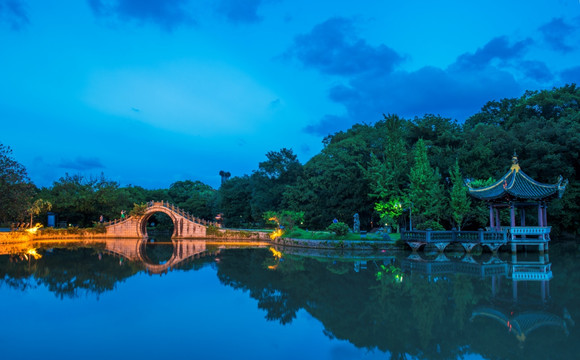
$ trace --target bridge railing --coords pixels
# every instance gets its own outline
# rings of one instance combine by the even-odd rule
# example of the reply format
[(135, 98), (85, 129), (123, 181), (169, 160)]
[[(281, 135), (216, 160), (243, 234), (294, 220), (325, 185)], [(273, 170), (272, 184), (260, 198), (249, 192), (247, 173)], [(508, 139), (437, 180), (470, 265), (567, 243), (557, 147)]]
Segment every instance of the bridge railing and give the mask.
[(220, 227), (220, 224), (216, 222), (210, 221), (196, 217), (195, 217), (189, 213), (178, 207), (173, 204), (166, 201), (154, 202), (156, 201), (151, 201), (148, 203), (148, 207), (157, 206), (161, 206), (166, 208), (193, 222), (206, 226), (210, 226)]
[[(147, 207), (150, 208), (156, 206), (160, 206), (168, 209), (191, 221), (201, 225), (208, 226), (212, 226), (218, 227), (222, 226), (217, 222), (209, 221), (194, 216), (182, 209), (178, 207), (173, 204), (166, 201), (147, 201)], [(106, 226), (115, 225), (127, 220), (129, 218), (122, 218), (109, 221), (102, 223)]]

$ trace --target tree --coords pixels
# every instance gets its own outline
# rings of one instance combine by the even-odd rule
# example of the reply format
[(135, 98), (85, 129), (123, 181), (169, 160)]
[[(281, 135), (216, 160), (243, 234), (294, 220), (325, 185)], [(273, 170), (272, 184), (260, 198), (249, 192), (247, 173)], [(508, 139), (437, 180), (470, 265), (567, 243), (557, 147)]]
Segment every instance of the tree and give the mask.
[(295, 186), (289, 189), (284, 195), (290, 209), (305, 212), (305, 224), (306, 228), (325, 229), (334, 218), (341, 220), (352, 219), (353, 213), (359, 213), (361, 226), (365, 226), (370, 223), (374, 202), (369, 196), (369, 184), (365, 181), (361, 181), (364, 177), (363, 172), (370, 158), (369, 145), (375, 130), (372, 126), (364, 125), (356, 125), (346, 133), (338, 133), (331, 137), (325, 139), (326, 147), (304, 165), (304, 172)]
[(414, 158), (414, 163), (410, 173), (410, 185), (408, 197), (413, 203), (413, 208), (421, 221), (430, 220), (440, 221), (444, 214), (445, 204), (442, 185), (441, 186), (439, 172), (431, 167), (427, 154), (427, 149), (423, 140), (419, 139), (415, 145)]
[(232, 227), (248, 226), (255, 221), (252, 217), (250, 205), (251, 195), (250, 178), (246, 175), (242, 177), (234, 177), (230, 179), (221, 186), (219, 190), (217, 203), (219, 211), (223, 213), (225, 226)]
[(52, 210), (58, 213), (60, 218), (72, 224), (83, 226), (91, 226), (102, 215), (111, 219), (119, 216), (120, 212), (129, 208), (132, 208), (133, 204), (123, 197), (123, 192), (119, 190), (119, 184), (114, 181), (107, 180), (103, 174), (98, 177), (87, 177), (80, 175), (70, 175), (66, 172), (65, 176), (54, 182), (52, 188), (42, 190), (40, 195), (52, 203)]
[(215, 210), (215, 203), (216, 191), (210, 186), (198, 181), (184, 180), (186, 181), (178, 181), (172, 184), (171, 185), (168, 192), (169, 198), (174, 204), (188, 212), (198, 217), (203, 218), (208, 220), (212, 220), (216, 213)]
[(375, 210), (380, 214), (381, 218), (381, 223), (388, 225), (390, 224), (393, 228), (398, 229), (398, 221), (399, 217), (403, 214), (404, 210), (403, 205), (399, 199), (393, 199), (387, 202), (380, 202), (375, 204)]
[(255, 219), (261, 219), (262, 214), (267, 211), (276, 211), (281, 210), (286, 207), (284, 201), (284, 194), (291, 186), (295, 185), (298, 178), (302, 173), (302, 166), (291, 149), (282, 148), (280, 151), (271, 151), (266, 154), (267, 160), (259, 163), (259, 169), (253, 173), (250, 179), (252, 192), (251, 203), (252, 217)]
[(470, 210), (471, 202), (470, 198), (468, 196), (466, 187), (463, 182), (463, 178), (460, 171), (457, 159), (452, 169), (450, 169), (452, 187), (450, 191), (450, 209), (452, 220), (456, 227), (460, 230), (463, 225)]
[(34, 225), (33, 224), (33, 216), (38, 215), (43, 212), (46, 212), (51, 210), (52, 208), (52, 204), (48, 201), (41, 199), (37, 199), (37, 200), (33, 202), (31, 206), (28, 210), (28, 212), (30, 215), (30, 225), (31, 229)]
[(263, 214), (263, 219), (269, 222), (273, 222), (279, 227), (283, 227), (288, 230), (292, 230), (298, 224), (302, 224), (304, 220), (304, 212), (300, 212), (287, 210), (280, 211), (268, 211)]
[(17, 221), (23, 220), (35, 191), (35, 188), (28, 177), (25, 167), (12, 158), (12, 152), (11, 148), (0, 143), (0, 222)]

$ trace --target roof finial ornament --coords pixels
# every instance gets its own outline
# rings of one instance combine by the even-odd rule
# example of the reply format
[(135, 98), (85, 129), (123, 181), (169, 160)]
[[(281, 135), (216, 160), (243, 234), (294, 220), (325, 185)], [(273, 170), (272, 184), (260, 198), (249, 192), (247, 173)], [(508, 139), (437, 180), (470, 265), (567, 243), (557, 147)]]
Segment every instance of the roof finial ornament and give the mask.
[(514, 154), (512, 158), (512, 163), (511, 170), (517, 172), (519, 172), (520, 168), (519, 163), (518, 165), (518, 160), (517, 155), (514, 149)]

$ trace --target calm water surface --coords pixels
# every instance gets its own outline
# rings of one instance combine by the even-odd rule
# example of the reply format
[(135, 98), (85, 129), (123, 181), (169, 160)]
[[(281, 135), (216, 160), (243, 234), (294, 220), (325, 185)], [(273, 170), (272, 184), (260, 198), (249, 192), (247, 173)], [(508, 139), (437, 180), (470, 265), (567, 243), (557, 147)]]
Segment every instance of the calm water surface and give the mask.
[(516, 256), (483, 254), (476, 256), (370, 252), (365, 254), (334, 251), (318, 252), (298, 249), (241, 247), (195, 241), (174, 241), (160, 239), (151, 241), (111, 240), (97, 242), (47, 243), (0, 247), (0, 359), (146, 359), (175, 357), (206, 359), (580, 359), (580, 335), (575, 322), (580, 320), (580, 256), (576, 245), (554, 245), (547, 256), (531, 253)]

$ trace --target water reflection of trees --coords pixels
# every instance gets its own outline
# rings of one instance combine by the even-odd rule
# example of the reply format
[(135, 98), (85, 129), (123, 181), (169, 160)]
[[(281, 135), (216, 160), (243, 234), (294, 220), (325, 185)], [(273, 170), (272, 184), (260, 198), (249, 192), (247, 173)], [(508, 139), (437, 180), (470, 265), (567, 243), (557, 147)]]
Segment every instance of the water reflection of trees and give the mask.
[[(129, 260), (120, 256), (105, 251), (103, 243), (85, 244), (80, 245), (62, 244), (53, 247), (43, 246), (38, 249), (40, 259), (28, 259), (19, 254), (4, 255), (0, 256), (0, 283), (12, 288), (24, 291), (28, 289), (43, 286), (60, 298), (74, 298), (84, 294), (91, 294), (98, 295), (108, 291), (114, 290), (117, 284), (141, 272), (147, 272), (144, 263)], [(179, 264), (177, 269), (185, 271), (199, 269), (213, 262), (212, 258), (201, 258)]]
[[(257, 299), (259, 308), (266, 310), (266, 318), (286, 324), (292, 321), (300, 309), (304, 309), (324, 324), (324, 332), (330, 337), (347, 340), (359, 348), (379, 349), (390, 354), (394, 360), (409, 355), (422, 359), (456, 359), (470, 353), (478, 353), (489, 359), (532, 359), (573, 358), (580, 349), (574, 338), (578, 334), (573, 327), (567, 337), (564, 327), (539, 326), (523, 341), (515, 336), (515, 332), (497, 322), (484, 318), (471, 318), (476, 307), (489, 306), (512, 315), (549, 313), (562, 317), (562, 304), (557, 305), (549, 298), (530, 304), (527, 299), (539, 300), (538, 290), (540, 285), (534, 282), (521, 282), (518, 300), (512, 297), (512, 281), (504, 277), (502, 283), (490, 277), (455, 273), (432, 275), (416, 272), (403, 274), (400, 278), (393, 272), (377, 279), (377, 273), (390, 264), (391, 260), (372, 260), (357, 272), (356, 263), (285, 255), (274, 268), (271, 254), (265, 250), (236, 250), (221, 253), (217, 276), (225, 284), (250, 293), (251, 297)], [(578, 302), (573, 300), (580, 292), (576, 284), (575, 294), (564, 300), (573, 318), (579, 313)], [(576, 272), (578, 265), (573, 262), (564, 262), (569, 268), (562, 273)], [(566, 279), (560, 276), (558, 281), (552, 281), (556, 288), (565, 287)], [(400, 257), (395, 263), (401, 263)]]

